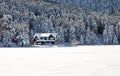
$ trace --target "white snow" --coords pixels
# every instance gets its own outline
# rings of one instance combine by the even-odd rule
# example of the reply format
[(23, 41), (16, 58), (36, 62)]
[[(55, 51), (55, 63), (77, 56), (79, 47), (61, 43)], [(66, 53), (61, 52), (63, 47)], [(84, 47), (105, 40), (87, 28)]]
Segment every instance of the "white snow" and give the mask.
[[(9, 50), (8, 48), (8, 51), (0, 49), (0, 76), (120, 76), (120, 56), (119, 45), (118, 47), (114, 46), (110, 47), (101, 47), (101, 46), (96, 49), (97, 48), (93, 48), (91, 49), (92, 46), (88, 47), (86, 46), (82, 46), (84, 47), (67, 48), (59, 48), (59, 50), (54, 48), (53, 49), (51, 48), (46, 49), (42, 48), (38, 49), (31, 49), (33, 48), (27, 49), (15, 49)], [(118, 50), (115, 49), (118, 48)], [(106, 49), (107, 48), (109, 49)]]
[(40, 37), (49, 37), (50, 35), (54, 35), (52, 36), (56, 37), (57, 33), (36, 33), (35, 36)]

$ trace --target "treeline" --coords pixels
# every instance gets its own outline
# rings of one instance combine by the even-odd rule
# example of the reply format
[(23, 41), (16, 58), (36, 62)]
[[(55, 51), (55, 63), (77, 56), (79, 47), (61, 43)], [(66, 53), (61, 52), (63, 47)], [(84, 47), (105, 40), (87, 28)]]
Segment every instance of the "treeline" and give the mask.
[(46, 2), (39, 0), (3, 0), (5, 1), (0, 1), (0, 8), (1, 6), (0, 13), (0, 42), (5, 44), (1, 46), (13, 46), (13, 44), (16, 44), (18, 46), (30, 46), (32, 43), (32, 37), (34, 34), (35, 33), (46, 33), (50, 32), (50, 33), (54, 32), (58, 33), (58, 41), (57, 39), (58, 44), (61, 44), (68, 43), (72, 45), (82, 45), (109, 44), (119, 44), (120, 42), (120, 15), (118, 14), (114, 14), (98, 12), (94, 12), (90, 10), (79, 8), (78, 8), (71, 6), (65, 6), (61, 4), (51, 3), (44, 1)]
[(71, 6), (80, 7), (85, 9), (89, 9), (95, 11), (107, 12), (111, 12), (111, 13), (115, 12), (120, 11), (120, 7), (119, 9), (120, 5), (118, 4), (120, 4), (120, 0), (48, 0), (46, 1), (60, 3), (65, 5), (66, 6)]

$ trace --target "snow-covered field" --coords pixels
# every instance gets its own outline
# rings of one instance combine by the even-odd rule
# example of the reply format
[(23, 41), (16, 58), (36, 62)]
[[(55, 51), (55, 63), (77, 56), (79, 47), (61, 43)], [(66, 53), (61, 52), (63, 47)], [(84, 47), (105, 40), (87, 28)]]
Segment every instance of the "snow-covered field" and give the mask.
[(3, 49), (0, 49), (0, 76), (120, 76), (120, 52), (119, 50), (120, 46), (104, 47), (102, 46), (93, 48), (85, 46), (81, 47), (69, 48), (59, 48), (59, 51), (58, 48), (50, 48), (44, 49), (46, 48), (34, 49), (31, 48), (29, 49), (7, 49), (7, 51)]

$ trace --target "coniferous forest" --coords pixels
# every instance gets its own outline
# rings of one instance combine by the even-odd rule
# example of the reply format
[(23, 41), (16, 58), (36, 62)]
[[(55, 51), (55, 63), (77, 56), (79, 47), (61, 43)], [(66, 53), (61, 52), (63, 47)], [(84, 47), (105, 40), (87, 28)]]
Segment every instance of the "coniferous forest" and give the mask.
[(80, 45), (78, 46), (85, 45), (119, 45), (120, 43), (120, 0), (0, 0), (0, 47), (29, 47), (34, 44), (33, 43), (32, 39), (35, 33), (57, 33), (57, 45), (62, 45), (67, 46), (64, 44), (69, 44), (70, 46), (75, 45)]

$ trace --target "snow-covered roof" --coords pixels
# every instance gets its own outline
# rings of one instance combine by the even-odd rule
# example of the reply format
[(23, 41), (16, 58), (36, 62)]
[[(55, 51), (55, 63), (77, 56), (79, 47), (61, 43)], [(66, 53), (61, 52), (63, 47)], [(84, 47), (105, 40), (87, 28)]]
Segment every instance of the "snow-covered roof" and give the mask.
[(57, 36), (57, 33), (51, 33), (52, 36), (55, 37)]
[(40, 37), (49, 37), (51, 35), (54, 37), (58, 36), (57, 35), (57, 33), (35, 33), (34, 38), (35, 36)]

